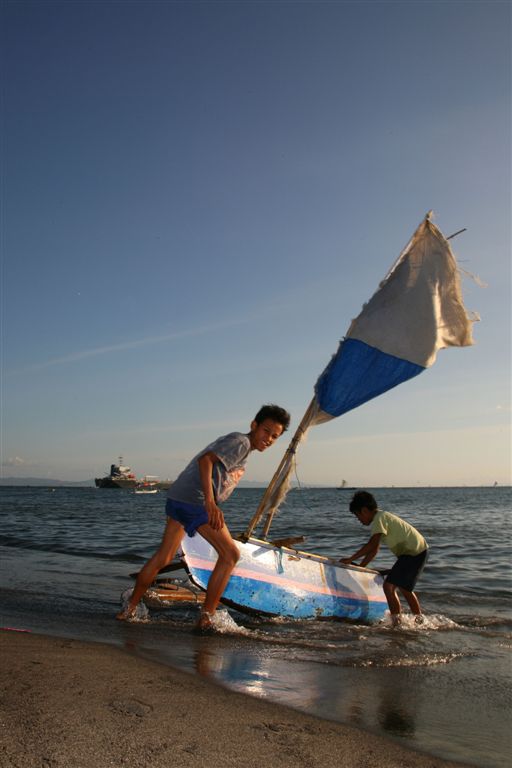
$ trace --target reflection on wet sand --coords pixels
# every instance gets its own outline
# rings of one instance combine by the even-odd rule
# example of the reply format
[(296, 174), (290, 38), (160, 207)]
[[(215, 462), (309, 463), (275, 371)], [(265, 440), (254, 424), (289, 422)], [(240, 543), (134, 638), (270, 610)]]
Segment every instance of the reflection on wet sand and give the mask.
[(219, 638), (217, 647), (214, 638), (208, 638), (206, 643), (201, 642), (195, 654), (195, 668), (199, 674), (236, 691), (264, 698), (269, 698), (295, 708), (307, 711), (316, 710), (323, 693), (313, 669), (306, 671), (297, 667), (294, 663), (278, 658), (272, 658), (263, 653), (253, 654), (244, 652), (236, 645), (227, 649), (225, 639)]
[(377, 714), (378, 721), (384, 730), (393, 736), (412, 738), (415, 733), (415, 714), (417, 710), (416, 703), (415, 687), (407, 685), (402, 677), (394, 680), (389, 684), (380, 686), (379, 692), (380, 696)]
[(194, 655), (194, 663), (197, 673), (233, 690), (262, 698), (266, 698), (325, 718), (347, 722), (359, 728), (382, 729), (392, 736), (414, 740), (416, 725), (415, 719), (418, 707), (416, 686), (400, 671), (393, 669), (369, 669), (365, 672), (359, 668), (357, 676), (354, 669), (340, 667), (334, 668), (319, 664), (305, 667), (298, 660), (285, 660), (271, 649), (254, 649), (250, 653), (246, 643), (230, 645), (225, 637), (200, 639)]

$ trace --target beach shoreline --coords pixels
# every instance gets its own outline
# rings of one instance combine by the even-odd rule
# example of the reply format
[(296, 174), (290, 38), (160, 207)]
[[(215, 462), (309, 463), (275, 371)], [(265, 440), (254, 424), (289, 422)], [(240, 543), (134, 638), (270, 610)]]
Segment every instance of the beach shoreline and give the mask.
[(137, 657), (127, 648), (3, 629), (0, 634), (2, 696), (0, 706), (2, 741), (0, 751), (2, 765), (12, 768), (85, 768), (111, 766), (166, 768), (179, 764), (181, 768), (197, 768), (212, 764), (248, 768), (258, 768), (270, 762), (279, 766), (370, 768), (446, 768), (464, 765), (406, 749), (395, 742), (346, 725), (320, 719), (283, 706), (228, 690), (196, 675)]

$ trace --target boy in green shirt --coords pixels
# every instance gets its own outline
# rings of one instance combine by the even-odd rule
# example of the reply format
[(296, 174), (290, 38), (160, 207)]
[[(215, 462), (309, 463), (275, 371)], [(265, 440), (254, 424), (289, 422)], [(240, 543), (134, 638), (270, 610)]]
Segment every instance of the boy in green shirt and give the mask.
[(350, 502), (349, 509), (363, 525), (371, 527), (371, 536), (368, 542), (363, 546), (350, 558), (344, 558), (340, 562), (350, 564), (362, 557), (359, 566), (364, 567), (376, 557), (382, 540), (398, 558), (386, 577), (383, 586), (390, 612), (393, 625), (400, 624), (401, 606), (397, 591), (399, 589), (416, 618), (416, 623), (422, 623), (423, 619), (419, 602), (413, 590), (427, 560), (428, 546), (423, 536), (411, 525), (395, 515), (378, 509), (377, 503), (372, 494), (366, 491), (357, 491)]

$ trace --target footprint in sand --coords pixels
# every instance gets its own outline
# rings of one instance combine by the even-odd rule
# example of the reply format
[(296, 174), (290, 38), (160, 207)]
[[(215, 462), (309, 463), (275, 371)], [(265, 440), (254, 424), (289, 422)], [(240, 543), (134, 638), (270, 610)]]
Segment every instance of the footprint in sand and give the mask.
[(134, 715), (138, 717), (143, 717), (149, 714), (153, 711), (152, 705), (146, 703), (135, 699), (121, 699), (119, 700), (115, 700), (109, 703), (110, 708), (124, 715)]

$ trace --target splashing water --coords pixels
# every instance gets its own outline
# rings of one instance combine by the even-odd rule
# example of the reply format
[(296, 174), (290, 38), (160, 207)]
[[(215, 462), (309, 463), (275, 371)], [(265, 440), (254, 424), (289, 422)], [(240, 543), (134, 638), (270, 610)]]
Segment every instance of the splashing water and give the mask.
[[(127, 620), (131, 622), (149, 622), (149, 611), (143, 601), (140, 601), (136, 608), (135, 613)], [(121, 595), (121, 610), (124, 610), (128, 607), (129, 601), (133, 593), (133, 589), (128, 587)]]
[(420, 632), (427, 630), (440, 630), (461, 629), (461, 626), (451, 619), (440, 614), (425, 615), (421, 614), (421, 621), (418, 621), (418, 617), (411, 614), (401, 614), (399, 623), (394, 625), (389, 615), (381, 620), (378, 625), (379, 628), (389, 628), (396, 631), (404, 630)]
[(250, 636), (254, 633), (249, 629), (236, 623), (236, 622), (227, 610), (223, 609), (218, 609), (212, 618), (212, 624), (216, 632), (222, 634), (239, 635)]

